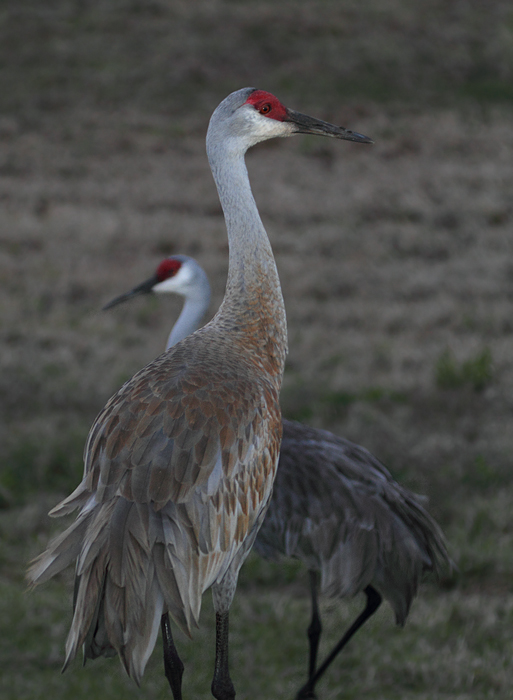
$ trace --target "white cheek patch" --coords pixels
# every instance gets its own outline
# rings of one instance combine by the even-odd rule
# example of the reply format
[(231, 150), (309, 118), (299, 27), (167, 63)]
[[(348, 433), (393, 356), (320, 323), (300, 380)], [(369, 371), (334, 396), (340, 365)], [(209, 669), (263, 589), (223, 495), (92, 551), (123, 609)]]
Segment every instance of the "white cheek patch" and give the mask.
[(182, 266), (175, 276), (170, 277), (154, 286), (152, 291), (157, 293), (176, 292), (183, 290), (193, 278), (193, 271), (186, 266)]
[(264, 124), (267, 131), (268, 138), (278, 137), (282, 137), (291, 135), (295, 132), (293, 126), (291, 122), (278, 121), (272, 118), (264, 117)]
[(295, 133), (294, 127), (291, 122), (279, 121), (263, 115), (248, 105), (249, 112), (247, 114), (249, 117), (247, 128), (248, 132), (256, 143), (263, 140), (279, 137), (286, 137)]

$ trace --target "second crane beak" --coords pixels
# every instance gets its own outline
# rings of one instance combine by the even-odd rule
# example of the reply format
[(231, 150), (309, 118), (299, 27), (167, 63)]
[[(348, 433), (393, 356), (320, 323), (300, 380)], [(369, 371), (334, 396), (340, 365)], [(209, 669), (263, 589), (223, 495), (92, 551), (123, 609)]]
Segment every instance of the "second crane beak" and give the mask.
[(154, 286), (160, 281), (156, 276), (154, 276), (139, 285), (130, 291), (115, 298), (104, 306), (101, 310), (106, 310), (131, 299), (136, 296), (144, 294), (148, 294), (152, 292)]
[(287, 111), (288, 117), (287, 121), (294, 123), (296, 133), (320, 135), (330, 137), (361, 143), (371, 144), (374, 143), (372, 139), (356, 132), (329, 123), (289, 109)]

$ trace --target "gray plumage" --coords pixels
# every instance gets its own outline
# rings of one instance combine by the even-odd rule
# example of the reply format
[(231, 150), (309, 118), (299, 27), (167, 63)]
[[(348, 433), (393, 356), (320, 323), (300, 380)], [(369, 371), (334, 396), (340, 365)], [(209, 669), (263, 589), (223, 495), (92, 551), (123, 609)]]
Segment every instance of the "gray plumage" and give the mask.
[(392, 606), (398, 624), (404, 624), (423, 573), (431, 570), (440, 576), (450, 562), (443, 535), (439, 527), (423, 506), (422, 499), (395, 481), (385, 467), (366, 449), (332, 433), (283, 419), (283, 431), (279, 465), (270, 506), (254, 547), (264, 557), (288, 556), (300, 559), (309, 569), (320, 573), (321, 591), (329, 597), (353, 596), (372, 584)]

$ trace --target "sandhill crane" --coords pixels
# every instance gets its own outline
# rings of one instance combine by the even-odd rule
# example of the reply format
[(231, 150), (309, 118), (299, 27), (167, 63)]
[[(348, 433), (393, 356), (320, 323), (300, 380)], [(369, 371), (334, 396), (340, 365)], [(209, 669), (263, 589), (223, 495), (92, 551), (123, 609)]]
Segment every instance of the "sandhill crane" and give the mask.
[(61, 535), (33, 562), (28, 575), (32, 583), (43, 582), (77, 559), (74, 614), (66, 646), (65, 668), (83, 645), (85, 658), (117, 653), (128, 674), (139, 684), (162, 624), (166, 673), (175, 700), (180, 700), (183, 666), (172, 641), (168, 614), (187, 635), (198, 622), (202, 593), (211, 586), (216, 617), (216, 654), (211, 693), (219, 700), (231, 700), (236, 696), (228, 667), (228, 612), (235, 591), (238, 572), (253, 543), (268, 506), (278, 460), (281, 435), (279, 393), (287, 346), (285, 313), (278, 276), (270, 244), (254, 201), (244, 160), (246, 150), (261, 141), (302, 132), (369, 144), (369, 138), (287, 109), (272, 94), (250, 87), (231, 93), (212, 114), (207, 135), (207, 154), (225, 216), (229, 243), (229, 273), (224, 301), (214, 319), (139, 371), (109, 401), (94, 422), (86, 444), (84, 478), (75, 491), (50, 512), (56, 517), (80, 509), (76, 522)]
[[(310, 643), (308, 683), (299, 691), (296, 700), (315, 697), (315, 685), (332, 661), (354, 634), (377, 609), (384, 597), (391, 603), (398, 624), (404, 625), (423, 572), (433, 570), (438, 575), (452, 566), (440, 528), (421, 504), (420, 498), (396, 482), (385, 467), (366, 449), (331, 433), (284, 419), (280, 457), (271, 503), (254, 545), (255, 551), (267, 558), (290, 556), (302, 560), (309, 569), (311, 589), (312, 618), (308, 632)], [(103, 308), (109, 308), (144, 293), (175, 293), (184, 297), (184, 305), (167, 341), (168, 348), (196, 329), (210, 302), (210, 286), (204, 269), (192, 258), (185, 256), (171, 256), (161, 262), (153, 276), (130, 292), (117, 297)], [(347, 597), (363, 591), (367, 599), (366, 607), (317, 670), (316, 666), (321, 627), (317, 596), (319, 574), (323, 593), (332, 597)]]

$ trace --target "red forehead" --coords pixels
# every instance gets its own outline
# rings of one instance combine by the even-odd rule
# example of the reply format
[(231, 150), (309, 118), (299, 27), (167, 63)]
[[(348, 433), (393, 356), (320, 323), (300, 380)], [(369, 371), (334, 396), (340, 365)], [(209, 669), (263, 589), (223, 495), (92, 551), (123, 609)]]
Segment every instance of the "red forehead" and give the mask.
[(160, 282), (161, 282), (175, 275), (182, 265), (181, 261), (174, 258), (167, 258), (160, 263), (158, 267), (156, 272), (156, 276)]
[(287, 111), (283, 104), (272, 94), (266, 91), (260, 90), (256, 90), (247, 98), (246, 103), (253, 105), (259, 112), (265, 105), (269, 105), (271, 109), (263, 115), (279, 121), (285, 121), (287, 117)]

